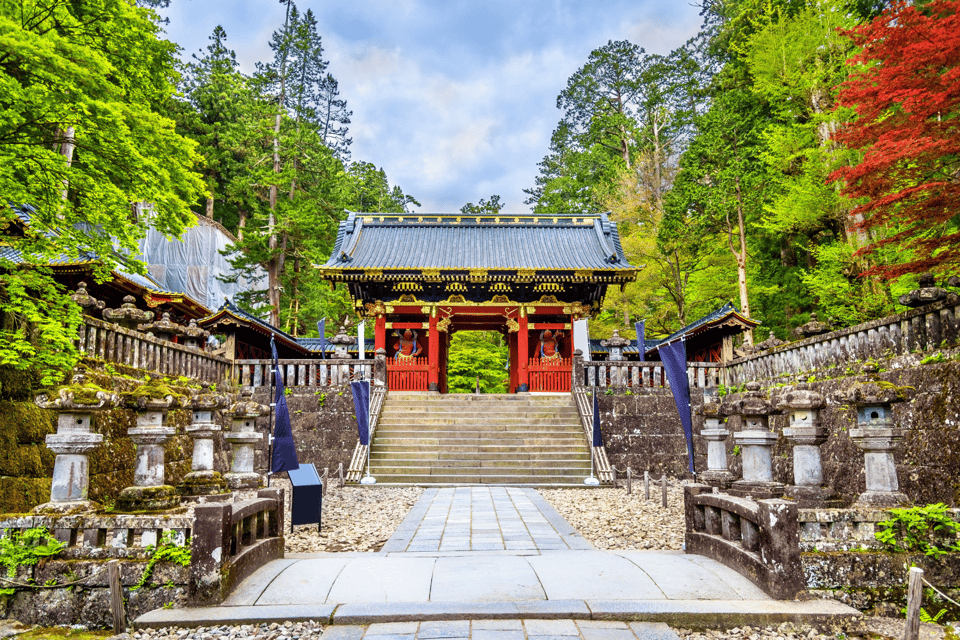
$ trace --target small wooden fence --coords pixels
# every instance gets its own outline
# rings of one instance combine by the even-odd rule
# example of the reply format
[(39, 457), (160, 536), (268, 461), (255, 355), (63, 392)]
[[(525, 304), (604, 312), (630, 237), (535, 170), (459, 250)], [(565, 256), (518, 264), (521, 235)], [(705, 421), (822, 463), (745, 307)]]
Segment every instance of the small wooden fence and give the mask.
[[(375, 360), (352, 360), (284, 359), (279, 361), (285, 387), (321, 387), (338, 385), (353, 381), (372, 380)], [(240, 385), (256, 387), (272, 385), (272, 360), (255, 360), (245, 359), (235, 361), (234, 366), (235, 378)]]
[(530, 392), (562, 392), (569, 393), (571, 388), (571, 359), (567, 358), (544, 359), (532, 358), (528, 364), (529, 388)]
[(728, 385), (738, 385), (754, 380), (773, 380), (779, 377), (824, 370), (853, 362), (904, 354), (914, 351), (931, 351), (946, 346), (956, 345), (960, 336), (960, 303), (955, 296), (950, 299), (849, 328), (813, 337), (729, 363), (726, 369)]
[(230, 373), (232, 364), (230, 360), (142, 333), (125, 329), (85, 315), (84, 324), (80, 326), (77, 344), (80, 353), (85, 356), (144, 370), (152, 370), (169, 376), (184, 376), (205, 382), (216, 383), (225, 380)]
[(392, 360), (387, 360), (388, 388), (394, 391), (428, 391), (429, 369), (429, 361), (424, 356), (410, 359)]
[(751, 580), (771, 596), (780, 599), (791, 599), (805, 587), (800, 557), (798, 525), (798, 508), (796, 503), (783, 500), (765, 500), (755, 501), (712, 492), (714, 488), (701, 484), (690, 484), (684, 486), (684, 501), (686, 528), (685, 551), (711, 558), (737, 571)]

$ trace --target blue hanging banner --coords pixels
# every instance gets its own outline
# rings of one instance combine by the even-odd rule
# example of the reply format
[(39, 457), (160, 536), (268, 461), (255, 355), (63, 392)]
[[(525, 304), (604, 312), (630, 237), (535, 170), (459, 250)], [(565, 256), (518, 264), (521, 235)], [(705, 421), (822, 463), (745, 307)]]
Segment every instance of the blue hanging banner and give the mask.
[(592, 447), (603, 447), (603, 442), (600, 421), (599, 403), (596, 392), (596, 388), (594, 388), (593, 401), (593, 440)]
[(326, 345), (325, 334), (325, 318), (322, 318), (318, 323), (318, 329), (321, 358), (325, 360), (325, 349)]
[(351, 382), (351, 388), (358, 427), (360, 445), (369, 446), (369, 409), (370, 387), (369, 381), (360, 381), (358, 382)]
[(299, 465), (286, 398), (284, 384), (278, 361), (277, 352), (273, 336), (271, 336), (271, 349), (273, 360), (274, 379), (276, 384), (275, 405), (275, 422), (272, 446), (271, 473), (276, 473), (298, 469)]
[(639, 360), (644, 362), (645, 358), (645, 319), (635, 323), (636, 336), (639, 355)]
[(669, 345), (660, 346), (659, 351), (678, 411), (686, 440), (688, 453), (689, 471), (695, 474), (692, 432), (692, 419), (690, 401), (689, 383), (686, 368), (686, 353), (684, 341), (680, 340)]

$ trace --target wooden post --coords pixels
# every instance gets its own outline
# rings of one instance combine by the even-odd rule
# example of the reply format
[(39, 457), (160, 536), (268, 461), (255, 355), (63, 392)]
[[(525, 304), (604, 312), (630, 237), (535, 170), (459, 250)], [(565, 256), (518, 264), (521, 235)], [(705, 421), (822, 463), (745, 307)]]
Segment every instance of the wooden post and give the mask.
[(120, 581), (119, 561), (114, 559), (107, 562), (108, 577), (113, 625), (114, 633), (118, 635), (126, 632), (127, 626), (125, 609), (122, 589)]
[(378, 314), (375, 323), (375, 341), (374, 350), (382, 349), (386, 349), (386, 319), (384, 314)]
[(644, 482), (645, 500), (649, 501), (650, 497), (650, 478), (649, 471), (644, 471)]
[(528, 318), (522, 310), (519, 320), (520, 328), (518, 334), (518, 391), (529, 391), (529, 377), (528, 373), (529, 355), (529, 337)]
[(439, 356), (440, 346), (439, 333), (437, 326), (436, 307), (429, 317), (428, 352), (429, 371), (428, 378), (428, 389), (431, 391), (439, 391)]
[(919, 618), (922, 601), (923, 570), (913, 566), (909, 571), (908, 576), (908, 589), (906, 622), (904, 634), (904, 640), (918, 640), (919, 636)]
[(628, 466), (626, 472), (626, 491), (628, 495), (632, 495), (632, 468)]
[(667, 481), (665, 472), (661, 479), (662, 489), (662, 506), (665, 510), (668, 504), (667, 493)]

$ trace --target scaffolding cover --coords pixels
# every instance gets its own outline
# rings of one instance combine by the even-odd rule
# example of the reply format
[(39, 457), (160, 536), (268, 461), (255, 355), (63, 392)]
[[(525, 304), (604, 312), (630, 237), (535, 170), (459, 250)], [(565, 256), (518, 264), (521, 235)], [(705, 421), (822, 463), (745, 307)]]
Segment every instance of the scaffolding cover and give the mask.
[(150, 275), (165, 289), (184, 293), (212, 310), (218, 309), (226, 298), (234, 300), (238, 292), (266, 288), (266, 273), (261, 269), (257, 269), (258, 277), (253, 279), (241, 277), (237, 283), (223, 283), (218, 277), (231, 275), (233, 271), (226, 257), (221, 252), (237, 240), (218, 223), (203, 216), (197, 216), (198, 224), (184, 232), (182, 240), (169, 240), (154, 229), (149, 229), (146, 236), (140, 243), (140, 259), (146, 263)]

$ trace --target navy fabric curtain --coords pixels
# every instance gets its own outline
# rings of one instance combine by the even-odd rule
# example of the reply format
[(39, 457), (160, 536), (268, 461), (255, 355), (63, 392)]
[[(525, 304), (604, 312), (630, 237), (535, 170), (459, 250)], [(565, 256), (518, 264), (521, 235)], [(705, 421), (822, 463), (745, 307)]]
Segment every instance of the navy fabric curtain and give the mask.
[(285, 389), (278, 362), (276, 347), (271, 335), (271, 348), (273, 359), (274, 378), (276, 386), (275, 401), (275, 422), (272, 446), (271, 473), (278, 473), (284, 471), (295, 470), (299, 468), (299, 464), (293, 437), (289, 412), (286, 400)]
[(600, 421), (600, 417), (598, 399), (596, 393), (596, 388), (594, 388), (593, 401), (593, 447), (603, 447), (603, 442)]
[(645, 358), (645, 319), (635, 323), (636, 334), (639, 353), (639, 360), (644, 362)]
[(365, 446), (369, 445), (369, 409), (370, 387), (369, 381), (351, 382), (351, 387), (358, 427), (360, 444)]
[(691, 414), (689, 384), (686, 369), (686, 352), (684, 342), (681, 340), (669, 345), (661, 346), (659, 350), (666, 374), (669, 381), (682, 425), (687, 444), (689, 468), (690, 472), (695, 474), (692, 433), (692, 418)]
[(326, 345), (325, 334), (325, 318), (322, 318), (318, 323), (318, 329), (321, 358), (325, 360), (325, 349)]

